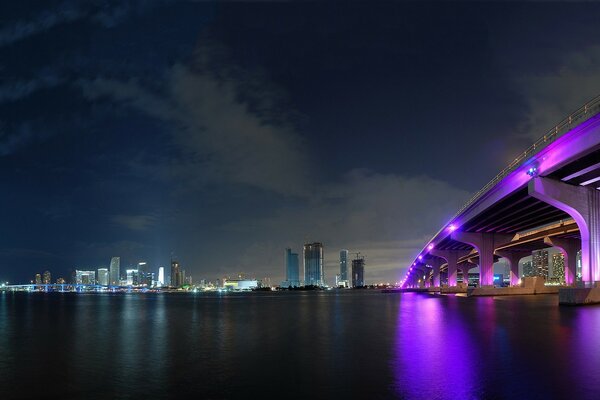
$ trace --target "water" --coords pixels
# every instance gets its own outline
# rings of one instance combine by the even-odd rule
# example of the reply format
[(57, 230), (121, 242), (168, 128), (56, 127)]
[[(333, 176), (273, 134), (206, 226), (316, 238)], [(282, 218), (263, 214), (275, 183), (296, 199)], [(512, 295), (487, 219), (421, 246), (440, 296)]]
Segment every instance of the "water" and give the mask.
[(489, 298), (437, 297), (421, 294), (384, 294), (373, 291), (326, 292), (252, 293), (235, 295), (199, 294), (50, 294), (0, 293), (0, 399), (25, 398), (54, 395), (64, 398), (154, 398), (185, 397), (218, 399), (237, 398), (337, 398), (466, 399), (600, 399), (600, 307), (558, 308), (556, 296), (536, 296)]

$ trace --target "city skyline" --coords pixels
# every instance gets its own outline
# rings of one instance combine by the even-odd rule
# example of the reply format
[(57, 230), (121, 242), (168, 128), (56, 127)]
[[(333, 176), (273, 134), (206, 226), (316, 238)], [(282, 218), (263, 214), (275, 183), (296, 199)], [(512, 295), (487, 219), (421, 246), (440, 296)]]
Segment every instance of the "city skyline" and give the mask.
[[(167, 267), (174, 252), (194, 276), (218, 276), (241, 270), (284, 281), (280, 250), (318, 239), (331, 249), (360, 249), (369, 255), (369, 276), (375, 281), (398, 281), (426, 241), (460, 206), (546, 130), (595, 95), (600, 79), (596, 25), (589, 4), (554, 5), (542, 9), (533, 4), (485, 5), (475, 12), (469, 4), (388, 4), (372, 6), (359, 2), (341, 11), (333, 4), (280, 5), (195, 2), (137, 2), (134, 8), (50, 1), (28, 6), (3, 5), (0, 15), (0, 70), (4, 79), (0, 87), (0, 170), (7, 189), (3, 202), (0, 280), (27, 281), (38, 271), (69, 269), (79, 265), (102, 266), (116, 253), (127, 263), (142, 260)], [(337, 257), (325, 257), (325, 270), (336, 271)], [(472, 159), (447, 161), (449, 154), (471, 154)], [(526, 38), (515, 39), (515, 32), (527, 32)], [(532, 53), (526, 43), (540, 43)], [(575, 17), (564, 21), (564, 12)]]

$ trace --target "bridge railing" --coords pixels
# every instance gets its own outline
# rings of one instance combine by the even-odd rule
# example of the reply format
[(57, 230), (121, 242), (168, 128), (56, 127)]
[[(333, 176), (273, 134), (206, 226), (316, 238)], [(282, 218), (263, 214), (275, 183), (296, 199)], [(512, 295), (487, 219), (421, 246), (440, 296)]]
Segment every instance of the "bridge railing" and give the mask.
[(499, 182), (516, 169), (532, 156), (536, 154), (544, 148), (570, 130), (574, 125), (585, 121), (600, 112), (600, 96), (597, 96), (580, 108), (568, 116), (547, 132), (522, 153), (513, 161), (467, 201), (453, 217), (455, 219)]

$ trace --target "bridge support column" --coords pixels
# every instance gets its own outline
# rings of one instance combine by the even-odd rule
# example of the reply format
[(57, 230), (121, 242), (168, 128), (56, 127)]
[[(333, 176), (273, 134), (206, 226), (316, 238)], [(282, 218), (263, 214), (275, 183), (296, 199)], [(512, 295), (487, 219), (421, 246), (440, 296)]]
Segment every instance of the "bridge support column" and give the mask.
[(576, 186), (545, 177), (537, 177), (530, 180), (528, 186), (529, 195), (568, 213), (576, 222), (579, 228), (581, 237), (582, 265), (582, 281), (589, 286), (593, 286), (594, 282), (600, 281), (600, 192), (593, 187)]
[(443, 259), (436, 257), (427, 261), (427, 263), (432, 269), (432, 275), (433, 281), (432, 283), (433, 287), (440, 287), (441, 285), (440, 274), (440, 270), (443, 263)]
[(463, 285), (468, 286), (469, 280), (468, 282), (468, 278), (469, 270), (475, 267), (475, 265), (469, 262), (464, 262), (459, 265), (459, 267), (462, 273), (463, 277)]
[(447, 275), (448, 273), (448, 286), (452, 287), (457, 285), (457, 267), (458, 259), (468, 254), (470, 251), (460, 250), (445, 250), (433, 249), (428, 252), (432, 255), (445, 259), (448, 264)]
[(578, 250), (581, 248), (581, 241), (576, 239), (559, 238), (551, 237), (544, 237), (544, 243), (554, 247), (558, 247), (561, 251), (564, 257), (565, 265), (565, 281), (566, 285), (571, 286), (575, 284), (576, 280), (576, 258)]
[(519, 277), (519, 262), (522, 258), (532, 255), (531, 251), (525, 250), (499, 250), (495, 252), (498, 256), (505, 258), (509, 262), (510, 268), (510, 285), (514, 286), (518, 285)]
[(493, 272), (494, 254), (495, 248), (502, 244), (505, 244), (511, 241), (513, 235), (493, 233), (469, 232), (463, 232), (457, 231), (451, 234), (451, 239), (461, 242), (466, 243), (472, 246), (478, 251), (479, 255), (480, 278), (479, 283), (480, 287), (493, 286)]

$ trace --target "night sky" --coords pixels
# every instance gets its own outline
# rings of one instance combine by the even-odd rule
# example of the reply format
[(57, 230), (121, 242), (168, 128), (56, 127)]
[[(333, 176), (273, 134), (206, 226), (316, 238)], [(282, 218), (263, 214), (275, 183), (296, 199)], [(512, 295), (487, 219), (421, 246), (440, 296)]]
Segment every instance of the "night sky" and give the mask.
[(338, 253), (342, 247), (366, 256), (366, 282), (397, 281), (422, 246), (471, 196), (539, 136), (600, 91), (600, 3), (355, 2), (55, 1), (0, 2), (0, 269), (0, 280), (23, 283), (47, 268), (57, 277), (68, 277), (72, 269), (107, 267), (112, 256), (121, 256), (121, 269), (142, 260), (157, 268), (175, 257), (196, 281), (243, 273), (259, 278), (270, 277), (274, 285), (284, 278), (283, 256), (286, 246), (300, 253), (304, 242), (324, 242), (326, 281), (331, 284), (338, 269)]

